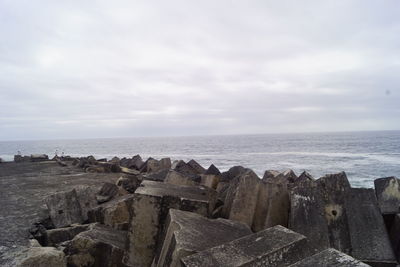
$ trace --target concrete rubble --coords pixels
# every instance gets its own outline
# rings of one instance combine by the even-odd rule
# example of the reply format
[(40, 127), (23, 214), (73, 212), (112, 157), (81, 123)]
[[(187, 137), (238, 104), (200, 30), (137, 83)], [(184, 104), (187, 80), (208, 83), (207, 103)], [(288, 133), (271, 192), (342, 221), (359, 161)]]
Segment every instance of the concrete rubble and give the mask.
[[(173, 161), (169, 158), (143, 160), (139, 154), (129, 158), (96, 159), (92, 156), (76, 158), (66, 156), (50, 159), (43, 155), (15, 155), (16, 165), (54, 163), (53, 168), (61, 168), (60, 174), (74, 168), (77, 180), (80, 174), (114, 178), (88, 186), (76, 186), (58, 190), (42, 199), (45, 209), (41, 220), (33, 224), (30, 229), (31, 246), (19, 250), (18, 255), (7, 252), (17, 266), (154, 266), (311, 266), (396, 266), (400, 256), (400, 180), (394, 177), (380, 178), (375, 181), (375, 189), (352, 188), (344, 172), (323, 176), (317, 180), (305, 171), (298, 176), (291, 170), (282, 171), (266, 170), (262, 179), (252, 170), (238, 165), (222, 172), (212, 163), (207, 169), (193, 159), (186, 162), (182, 160)], [(1, 166), (9, 164), (5, 161)]]

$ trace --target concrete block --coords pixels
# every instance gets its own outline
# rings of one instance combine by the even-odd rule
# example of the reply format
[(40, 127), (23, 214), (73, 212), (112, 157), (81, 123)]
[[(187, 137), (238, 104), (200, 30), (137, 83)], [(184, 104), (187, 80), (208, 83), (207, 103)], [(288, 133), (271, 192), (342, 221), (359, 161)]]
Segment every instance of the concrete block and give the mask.
[(178, 185), (189, 185), (194, 186), (199, 185), (201, 180), (200, 176), (191, 174), (184, 173), (177, 171), (173, 170), (169, 170), (164, 181), (166, 183)]
[(89, 221), (93, 223), (98, 222), (111, 227), (118, 230), (127, 230), (130, 222), (130, 211), (133, 201), (133, 195), (129, 194), (130, 195), (125, 195), (114, 199), (106, 203), (100, 205), (88, 212)]
[(300, 234), (294, 232), (281, 226), (276, 226), (259, 232), (203, 251), (186, 257), (182, 259), (182, 265), (186, 267), (213, 266), (227, 266), (231, 267), (248, 266), (286, 266), (294, 263), (306, 257), (311, 255), (307, 243), (306, 237)]
[(287, 227), (288, 223), (290, 204), (288, 191), (286, 185), (281, 183), (269, 182), (261, 181), (259, 186), (258, 199), (253, 221), (252, 229), (256, 232), (260, 231), (264, 229), (278, 225), (282, 226)]
[(220, 179), (220, 176), (219, 175), (215, 175), (209, 174), (208, 175), (204, 174), (199, 176), (202, 178), (200, 184), (206, 186), (210, 188), (217, 189), (218, 184)]
[(216, 192), (206, 187), (198, 186), (179, 186), (171, 184), (148, 181), (143, 181), (140, 187), (135, 191), (132, 207), (132, 216), (129, 233), (128, 252), (125, 258), (124, 262), (129, 265), (136, 266), (149, 266), (152, 262), (155, 255), (161, 245), (159, 241), (160, 235), (164, 230), (164, 224), (170, 208), (193, 212), (206, 216), (211, 213), (214, 207), (216, 199)]
[(394, 266), (396, 266), (396, 260), (384, 222), (378, 206), (375, 194), (373, 189), (356, 188), (352, 188), (346, 199), (346, 210), (348, 218), (351, 242), (351, 255), (356, 258), (371, 265), (375, 266), (382, 264), (389, 266), (390, 262)]
[(242, 223), (223, 219), (208, 219), (205, 217), (192, 212), (188, 212), (172, 209), (170, 209), (166, 224), (166, 232), (163, 239), (163, 246), (161, 252), (155, 258), (156, 266), (165, 266), (176, 267), (181, 266), (180, 263), (181, 258), (230, 241), (237, 239), (244, 236), (252, 234), (250, 228), (246, 225)]
[(257, 204), (258, 200), (258, 196), (259, 188), (261, 181), (259, 177), (251, 170), (243, 173), (232, 180), (229, 185), (225, 199), (222, 213), (225, 218), (238, 221), (245, 223), (250, 227), (253, 225), (253, 219)]
[(127, 235), (126, 231), (120, 231), (98, 224), (93, 224), (88, 231), (82, 232), (75, 236), (67, 245), (65, 252), (67, 256), (67, 260), (68, 266), (101, 266), (106, 267), (125, 266), (122, 262)]
[(396, 214), (393, 221), (389, 234), (393, 250), (396, 256), (398, 262), (399, 260), (400, 262), (400, 214)]
[(86, 225), (72, 225), (71, 227), (59, 228), (48, 230), (46, 232), (46, 245), (49, 246), (55, 246), (58, 244), (72, 239), (78, 234), (89, 229), (89, 224), (84, 224)]
[(187, 163), (193, 170), (195, 170), (197, 174), (204, 174), (206, 171), (207, 170), (203, 168), (199, 163), (192, 159)]
[(88, 218), (87, 214), (89, 210), (96, 206), (97, 202), (95, 196), (96, 192), (93, 188), (86, 186), (81, 186), (69, 191), (61, 192), (51, 195), (45, 199), (46, 204), (49, 210), (50, 217), (56, 227), (63, 227), (68, 226), (74, 223), (81, 223), (85, 222)]
[(379, 206), (382, 214), (395, 214), (400, 212), (400, 180), (395, 177), (388, 177), (386, 178), (379, 178), (374, 181), (375, 189), (376, 194)]
[(330, 248), (316, 254), (310, 257), (304, 259), (290, 266), (291, 267), (300, 267), (321, 266), (325, 266), (340, 267), (344, 266), (353, 267), (363, 267), (370, 266), (360, 261), (355, 259), (348, 255), (334, 249)]
[(322, 191), (320, 189), (314, 182), (295, 187), (290, 190), (290, 205), (289, 228), (306, 236), (317, 251), (331, 247), (328, 232), (328, 224), (325, 215), (325, 204)]

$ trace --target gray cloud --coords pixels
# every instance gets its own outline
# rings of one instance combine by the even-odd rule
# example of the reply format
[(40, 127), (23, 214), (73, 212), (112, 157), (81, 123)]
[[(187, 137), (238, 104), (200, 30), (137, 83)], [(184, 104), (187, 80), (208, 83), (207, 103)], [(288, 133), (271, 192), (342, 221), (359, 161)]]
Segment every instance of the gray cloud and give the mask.
[(400, 52), (400, 21), (398, 14), (400, 3), (396, 0), (383, 2), (369, 1), (248, 1), (239, 3), (230, 1), (161, 1), (157, 3), (146, 1), (4, 1), (0, 2), (0, 128), (0, 140), (19, 139), (173, 135), (224, 134), (284, 132), (399, 129), (400, 121)]

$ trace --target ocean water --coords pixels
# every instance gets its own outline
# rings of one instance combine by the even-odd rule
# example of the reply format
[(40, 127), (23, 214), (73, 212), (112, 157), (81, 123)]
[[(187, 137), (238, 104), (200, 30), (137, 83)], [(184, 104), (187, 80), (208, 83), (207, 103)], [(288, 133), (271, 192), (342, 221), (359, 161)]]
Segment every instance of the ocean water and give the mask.
[(63, 152), (67, 155), (76, 156), (94, 155), (96, 158), (129, 157), (139, 153), (144, 159), (150, 156), (156, 158), (169, 157), (173, 160), (178, 159), (188, 160), (193, 158), (205, 167), (213, 163), (222, 171), (236, 165), (241, 165), (253, 169), (261, 178), (265, 170), (270, 169), (283, 170), (292, 169), (298, 174), (305, 170), (317, 178), (329, 173), (345, 171), (353, 187), (373, 187), (373, 181), (377, 178), (391, 176), (400, 176), (400, 131), (383, 131), (379, 132), (316, 133), (298, 134), (276, 134), (254, 135), (170, 137), (120, 138), (73, 140), (13, 141), (0, 142), (0, 157), (6, 160), (13, 160), (13, 155), (20, 151), (25, 155), (40, 153), (45, 153), (52, 157), (57, 150), (59, 155)]

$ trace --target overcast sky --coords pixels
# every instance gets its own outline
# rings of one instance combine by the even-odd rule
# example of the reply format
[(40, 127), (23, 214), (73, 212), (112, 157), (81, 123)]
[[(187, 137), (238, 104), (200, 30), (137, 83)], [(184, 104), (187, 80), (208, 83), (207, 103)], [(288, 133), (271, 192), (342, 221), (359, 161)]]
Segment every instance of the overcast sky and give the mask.
[(39, 1), (0, 0), (0, 140), (106, 137), (259, 133), (400, 129), (400, 1), (353, 1), (349, 0), (317, 1), (173, 1)]

